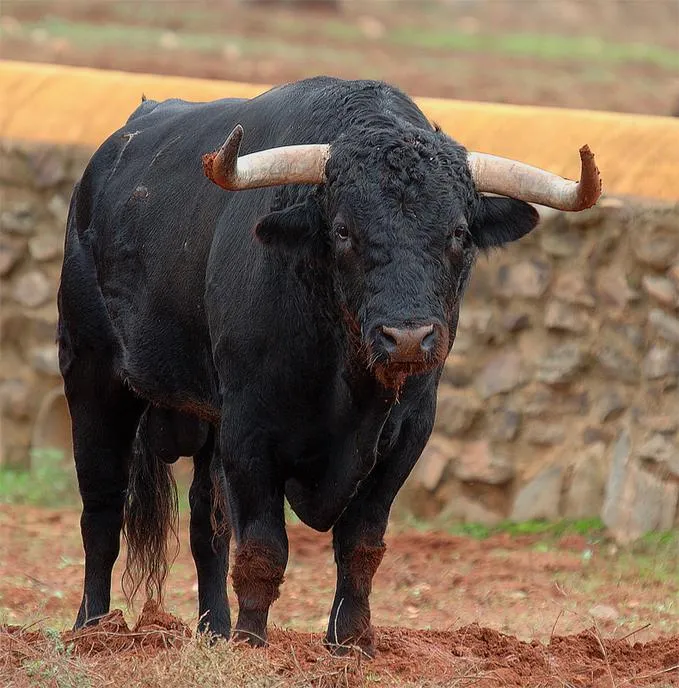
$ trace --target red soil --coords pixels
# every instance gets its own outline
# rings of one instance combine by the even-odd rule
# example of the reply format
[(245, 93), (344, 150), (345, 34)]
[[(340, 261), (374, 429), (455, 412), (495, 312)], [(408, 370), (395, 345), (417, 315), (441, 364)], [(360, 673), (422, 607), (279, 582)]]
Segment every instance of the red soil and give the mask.
[[(386, 555), (375, 579), (371, 598), (378, 656), (372, 661), (357, 654), (347, 659), (332, 658), (321, 642), (335, 583), (330, 538), (300, 526), (289, 527), (290, 559), (280, 598), (272, 607), (269, 648), (241, 651), (262, 658), (261, 664), (289, 685), (370, 685), (369, 677), (379, 676), (379, 685), (568, 686), (679, 686), (679, 618), (675, 608), (679, 593), (679, 579), (662, 559), (652, 561), (650, 572), (637, 560), (610, 551), (610, 545), (571, 535), (548, 543), (537, 536), (498, 535), (484, 540), (412, 531), (388, 534)], [(0, 540), (4, 544), (0, 565), (0, 615), (10, 625), (0, 626), (0, 670), (20, 671), (22, 663), (53, 650), (55, 633), (41, 629), (70, 627), (78, 607), (83, 571), (77, 512), (0, 506)], [(122, 656), (135, 659), (162, 654), (168, 664), (182, 652), (195, 627), (196, 578), (187, 541), (171, 571), (166, 597), (168, 609), (186, 619), (188, 624), (147, 602), (136, 622), (127, 621), (121, 610), (112, 611), (98, 627), (59, 633), (62, 645), (89, 662), (95, 662), (99, 674), (118, 669)], [(120, 560), (114, 571), (113, 605), (121, 605)], [(321, 670), (344, 681), (307, 682)], [(612, 619), (594, 613), (596, 604), (616, 611)], [(232, 618), (237, 607), (232, 593)], [(27, 685), (18, 680), (7, 685)]]

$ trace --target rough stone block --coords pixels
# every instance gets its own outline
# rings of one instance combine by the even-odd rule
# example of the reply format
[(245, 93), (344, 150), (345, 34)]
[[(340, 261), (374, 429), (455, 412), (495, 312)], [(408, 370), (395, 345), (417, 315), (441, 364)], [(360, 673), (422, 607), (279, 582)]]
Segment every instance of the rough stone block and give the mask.
[(639, 366), (635, 359), (630, 356), (624, 351), (616, 346), (604, 344), (596, 353), (595, 356), (601, 370), (610, 378), (620, 380), (629, 383), (634, 383), (638, 382), (639, 376)]
[(530, 299), (540, 298), (547, 291), (551, 278), (551, 266), (546, 260), (527, 260), (501, 266), (497, 274), (496, 293), (502, 298), (509, 298), (518, 297)]
[(665, 306), (673, 308), (677, 305), (679, 298), (677, 290), (673, 284), (668, 278), (651, 275), (645, 275), (642, 279), (642, 287), (649, 296)]
[(561, 302), (556, 300), (552, 300), (547, 304), (544, 317), (544, 324), (547, 329), (552, 330), (559, 330), (579, 334), (586, 333), (591, 326), (592, 320), (588, 313), (576, 307)]
[(631, 302), (637, 300), (638, 294), (629, 286), (626, 274), (620, 265), (613, 265), (609, 267), (603, 268), (596, 273), (596, 291), (598, 299), (602, 305), (612, 305), (620, 308), (624, 308)]
[(481, 397), (486, 399), (498, 394), (509, 392), (526, 382), (527, 377), (521, 355), (515, 352), (508, 352), (497, 355), (489, 361), (476, 379), (475, 386)]
[(492, 411), (489, 416), (487, 426), (490, 439), (497, 441), (513, 441), (517, 435), (521, 420), (521, 414), (517, 411), (510, 408), (501, 407)]
[(637, 258), (642, 264), (661, 270), (668, 268), (679, 253), (679, 235), (674, 228), (656, 225), (643, 232), (643, 241), (635, 241), (631, 242), (632, 249)]
[(602, 443), (596, 443), (586, 448), (573, 466), (569, 488), (566, 494), (563, 517), (574, 519), (592, 518), (599, 515), (603, 504), (606, 475), (605, 454), (606, 446)]
[(661, 379), (668, 376), (679, 375), (679, 354), (672, 348), (665, 346), (654, 345), (648, 352), (642, 364), (642, 372), (647, 379)]
[(12, 205), (11, 207), (4, 209), (0, 212), (0, 232), (22, 236), (31, 236), (35, 231), (37, 220), (37, 213), (34, 208), (29, 202), (23, 201)]
[(652, 309), (648, 316), (648, 322), (660, 335), (668, 341), (674, 343), (679, 343), (679, 319), (669, 315), (659, 309)]
[(457, 390), (447, 385), (442, 385), (439, 390), (435, 425), (435, 429), (450, 436), (458, 436), (463, 434), (471, 427), (478, 416), (481, 409), (481, 404), (476, 394), (472, 391), (463, 391)]
[(420, 485), (430, 491), (435, 490), (439, 484), (448, 465), (458, 451), (458, 445), (438, 435), (433, 434), (418, 461), (413, 476), (415, 483)]
[(65, 180), (67, 171), (65, 158), (63, 150), (55, 146), (40, 146), (27, 152), (28, 161), (33, 173), (33, 183), (36, 189), (44, 189), (53, 187)]
[(663, 434), (659, 433), (655, 433), (643, 442), (638, 450), (638, 457), (644, 461), (655, 463), (676, 478), (679, 478), (679, 448), (675, 441), (669, 439)]
[(64, 238), (60, 235), (48, 234), (40, 234), (29, 239), (29, 251), (32, 258), (37, 262), (43, 262), (55, 259), (62, 254)]
[(657, 476), (643, 469), (633, 452), (632, 440), (629, 429), (625, 428), (621, 431), (613, 451), (613, 460), (606, 487), (602, 519), (616, 540), (622, 544), (630, 543), (648, 532), (655, 530), (666, 530), (673, 526), (679, 500), (679, 481), (664, 481)]
[(17, 278), (12, 291), (12, 296), (16, 302), (23, 306), (30, 308), (36, 308), (46, 303), (53, 295), (54, 288), (45, 275), (41, 271), (33, 270)]
[(585, 275), (580, 268), (579, 270), (565, 272), (557, 276), (554, 282), (552, 293), (556, 298), (565, 303), (589, 307), (595, 306), (596, 302)]
[(540, 235), (540, 244), (544, 252), (551, 256), (559, 258), (566, 258), (577, 255), (580, 250), (582, 243), (581, 237), (577, 233), (567, 230), (561, 231), (542, 232)]
[(510, 517), (513, 522), (520, 522), (540, 519), (551, 520), (559, 518), (559, 506), (564, 473), (564, 469), (559, 466), (552, 466), (543, 470), (524, 486), (519, 491), (515, 498)]
[(29, 357), (30, 363), (34, 370), (39, 373), (54, 376), (60, 376), (60, 371), (58, 357), (58, 350), (56, 345), (47, 345), (33, 348), (30, 352)]
[(31, 408), (30, 387), (26, 382), (20, 379), (9, 379), (4, 381), (0, 382), (0, 415), (4, 416), (13, 420), (22, 421), (29, 417)]
[(612, 389), (606, 391), (597, 401), (594, 408), (595, 418), (602, 423), (614, 420), (619, 417), (626, 408), (625, 400), (619, 391)]
[(531, 444), (542, 446), (555, 446), (563, 443), (566, 438), (566, 430), (561, 423), (551, 422), (539, 422), (535, 421), (527, 427), (522, 436)]
[(482, 440), (464, 443), (453, 466), (453, 475), (463, 482), (478, 482), (493, 485), (501, 485), (510, 481), (514, 475), (514, 468), (509, 458), (495, 452), (488, 441)]
[(538, 380), (550, 384), (559, 384), (568, 382), (573, 379), (585, 364), (587, 351), (586, 344), (579, 342), (569, 342), (550, 349), (540, 360), (536, 376)]
[(0, 237), (0, 277), (4, 277), (8, 276), (20, 261), (25, 250), (23, 242), (12, 240), (8, 237)]

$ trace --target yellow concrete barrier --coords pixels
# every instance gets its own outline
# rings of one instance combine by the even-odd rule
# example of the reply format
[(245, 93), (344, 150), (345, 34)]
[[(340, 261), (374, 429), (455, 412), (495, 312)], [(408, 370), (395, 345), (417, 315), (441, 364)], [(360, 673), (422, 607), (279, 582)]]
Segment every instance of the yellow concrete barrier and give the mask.
[[(660, 117), (422, 98), (415, 98), (427, 116), (469, 149), (512, 157), (575, 179), (579, 173), (578, 147), (587, 142), (595, 153), (607, 193), (679, 200), (679, 118)], [(142, 92), (156, 101), (172, 97), (201, 101), (225, 97), (252, 97), (266, 90), (268, 86), (210, 80), (107, 71), (30, 63), (2, 61), (0, 65), (0, 138), (96, 146), (120, 126), (139, 103)]]

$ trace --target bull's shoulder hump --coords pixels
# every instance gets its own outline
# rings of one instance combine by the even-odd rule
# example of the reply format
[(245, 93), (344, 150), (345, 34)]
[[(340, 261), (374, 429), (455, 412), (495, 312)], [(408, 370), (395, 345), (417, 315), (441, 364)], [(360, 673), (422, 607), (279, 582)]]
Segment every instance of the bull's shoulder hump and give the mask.
[[(215, 122), (229, 121), (231, 112), (238, 108), (242, 99), (223, 99), (207, 102), (191, 102), (178, 99), (170, 99), (159, 102), (148, 99), (140, 104), (124, 124), (110, 135), (99, 145), (92, 158), (101, 173), (110, 166), (120, 167), (122, 153), (133, 153), (138, 160), (154, 157), (160, 149), (170, 150), (168, 145), (179, 140), (190, 141), (195, 148), (200, 149), (201, 143), (215, 128)], [(182, 146), (185, 155), (187, 149)]]
[(225, 98), (212, 101), (188, 101), (177, 98), (171, 98), (161, 101), (147, 99), (141, 102), (139, 106), (131, 113), (125, 125), (148, 118), (159, 120), (173, 118), (180, 115), (193, 116), (199, 116), (201, 112), (208, 112), (216, 109), (233, 107), (245, 101), (244, 99), (234, 98)]

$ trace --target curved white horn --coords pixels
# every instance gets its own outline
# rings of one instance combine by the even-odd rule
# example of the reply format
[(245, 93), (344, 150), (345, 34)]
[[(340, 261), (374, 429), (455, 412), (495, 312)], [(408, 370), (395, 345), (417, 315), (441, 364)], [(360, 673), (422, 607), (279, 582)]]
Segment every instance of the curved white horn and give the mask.
[(219, 150), (202, 155), (204, 173), (214, 183), (227, 190), (241, 190), (288, 184), (319, 184), (325, 182), (325, 166), (330, 154), (330, 146), (326, 144), (296, 145), (273, 148), (253, 153), (240, 157), (238, 155), (244, 131), (242, 126), (238, 123)]
[(579, 182), (570, 181), (554, 174), (518, 161), (481, 153), (468, 153), (468, 162), (478, 191), (493, 193), (566, 211), (580, 211), (593, 206), (601, 195), (602, 187), (601, 178), (592, 153), (587, 145), (580, 148), (581, 174)]

